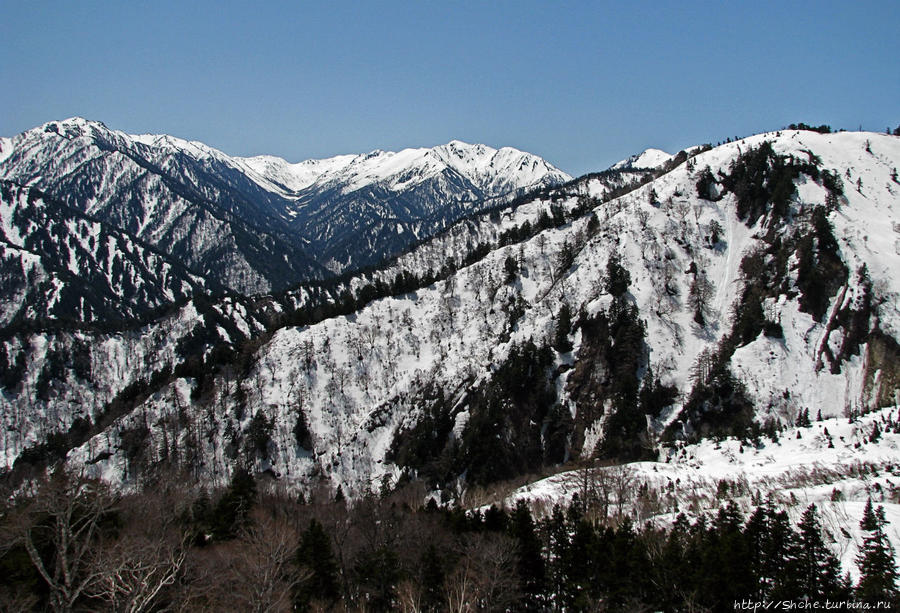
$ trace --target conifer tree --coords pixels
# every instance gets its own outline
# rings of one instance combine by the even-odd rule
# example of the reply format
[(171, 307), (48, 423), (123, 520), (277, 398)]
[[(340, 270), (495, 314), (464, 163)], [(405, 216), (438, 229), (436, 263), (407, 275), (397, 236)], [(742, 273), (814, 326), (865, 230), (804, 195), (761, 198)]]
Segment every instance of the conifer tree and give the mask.
[(488, 531), (498, 532), (502, 531), (506, 528), (507, 520), (508, 518), (504, 509), (493, 504), (484, 512), (484, 522), (483, 520), (484, 529)]
[(378, 611), (388, 611), (395, 610), (397, 605), (397, 597), (396, 588), (401, 576), (399, 558), (396, 552), (390, 544), (384, 543), (372, 549), (366, 549), (358, 554), (353, 569), (356, 582), (360, 590), (360, 595), (369, 610)]
[(524, 607), (528, 610), (539, 610), (541, 596), (545, 585), (546, 571), (540, 541), (537, 536), (533, 519), (525, 502), (520, 500), (510, 518), (510, 534), (518, 541), (518, 571), (521, 591), (524, 595)]
[(798, 535), (793, 529), (788, 515), (784, 510), (776, 511), (770, 505), (769, 514), (768, 534), (766, 540), (766, 571), (771, 581), (770, 599), (788, 600), (797, 593), (797, 581), (794, 571), (797, 565)]
[(612, 255), (607, 262), (607, 268), (606, 289), (609, 294), (616, 298), (623, 296), (627, 292), (631, 282), (629, 271), (622, 266), (620, 258), (616, 255)]
[(867, 531), (875, 531), (878, 527), (878, 518), (873, 507), (872, 499), (868, 498), (866, 505), (863, 512), (863, 516), (860, 523), (860, 529)]
[(720, 509), (716, 517), (704, 543), (704, 553), (702, 560), (705, 578), (704, 590), (714, 601), (717, 607), (724, 606), (752, 592), (754, 584), (750, 569), (750, 561), (749, 550), (742, 531), (743, 517), (735, 502), (731, 501)]
[(798, 586), (800, 594), (814, 601), (821, 601), (827, 598), (833, 599), (840, 596), (841, 586), (840, 565), (836, 557), (826, 545), (823, 537), (821, 525), (818, 519), (815, 505), (810, 505), (804, 512), (798, 525), (797, 574)]
[(569, 338), (569, 334), (571, 330), (572, 323), (571, 318), (571, 311), (568, 304), (563, 303), (560, 308), (557, 318), (556, 327), (553, 345), (555, 349), (561, 353), (570, 352), (573, 346)]
[(690, 573), (684, 571), (691, 567), (687, 555), (690, 537), (690, 525), (684, 513), (679, 513), (669, 532), (657, 558), (653, 562), (654, 578), (653, 582), (657, 587), (655, 597), (656, 604), (663, 610), (676, 610), (680, 602), (685, 596), (689, 597), (696, 588)]
[(255, 478), (245, 467), (237, 467), (232, 475), (230, 483), (226, 492), (216, 505), (210, 522), (214, 539), (232, 539), (248, 521), (249, 513), (256, 500), (257, 488)]
[(569, 582), (568, 572), (568, 561), (570, 545), (569, 528), (562, 510), (559, 506), (555, 505), (551, 515), (545, 520), (544, 525), (548, 543), (548, 557), (547, 572), (548, 586), (553, 594), (560, 598), (566, 593)]
[(294, 600), (295, 606), (300, 610), (306, 610), (313, 602), (328, 603), (334, 602), (339, 598), (338, 566), (333, 554), (329, 536), (320, 522), (313, 518), (301, 538), (297, 553), (297, 564), (311, 573), (308, 580), (300, 583), (295, 591)]
[(565, 588), (559, 598), (560, 602), (573, 610), (583, 610), (587, 608), (591, 599), (591, 587), (597, 584), (595, 580), (597, 559), (596, 553), (595, 532), (591, 524), (583, 518), (578, 510), (578, 502), (573, 500), (568, 512), (570, 529), (572, 530), (572, 536), (562, 562), (566, 579)]
[(637, 608), (646, 596), (649, 564), (643, 543), (638, 537), (630, 518), (626, 516), (618, 528), (607, 536), (610, 554), (605, 562), (603, 572), (601, 576), (607, 588), (607, 597), (612, 610), (627, 610)]
[(792, 572), (796, 564), (796, 536), (785, 511), (777, 512), (769, 502), (758, 506), (747, 522), (743, 532), (748, 546), (751, 573), (758, 587), (754, 595), (758, 600), (777, 600), (790, 599), (797, 591)]
[(900, 595), (897, 588), (898, 571), (892, 547), (883, 529), (885, 523), (883, 506), (873, 511), (871, 499), (868, 499), (860, 527), (867, 533), (863, 538), (863, 543), (856, 561), (860, 572), (860, 579), (856, 589), (857, 596), (865, 602), (885, 601), (895, 603)]

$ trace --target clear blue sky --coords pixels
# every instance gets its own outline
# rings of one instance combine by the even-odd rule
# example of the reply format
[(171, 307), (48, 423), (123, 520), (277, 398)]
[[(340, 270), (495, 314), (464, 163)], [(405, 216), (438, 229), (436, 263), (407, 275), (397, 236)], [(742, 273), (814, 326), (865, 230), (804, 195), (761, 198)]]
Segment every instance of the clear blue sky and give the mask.
[(234, 155), (276, 154), (293, 161), (353, 152), (435, 145), (455, 139), (531, 150), (573, 174), (601, 169), (621, 158), (651, 146), (674, 152), (686, 146), (777, 128), (796, 121), (878, 131), (900, 124), (900, 2), (603, 2), (268, 2), (31, 2), (0, 0), (0, 135), (9, 136), (51, 120), (80, 115), (129, 132), (161, 132), (203, 141)]

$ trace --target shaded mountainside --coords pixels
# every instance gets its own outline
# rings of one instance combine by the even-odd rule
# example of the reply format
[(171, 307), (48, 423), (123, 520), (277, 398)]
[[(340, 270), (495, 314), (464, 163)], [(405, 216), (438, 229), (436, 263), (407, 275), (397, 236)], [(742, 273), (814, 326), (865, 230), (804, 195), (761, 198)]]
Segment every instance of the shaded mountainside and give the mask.
[[(893, 404), (898, 386), (898, 256), (900, 138), (876, 134), (785, 131), (680, 153), (656, 170), (600, 172), (467, 219), (405, 253), (384, 268), (331, 286), (197, 308), (193, 303), (142, 330), (83, 339), (80, 375), (61, 357), (51, 369), (49, 355), (75, 353), (73, 332), (35, 331), (5, 339), (5, 388), (2, 394), (6, 466), (40, 466), (39, 444), (62, 426), (69, 463), (118, 483), (139, 484), (164, 465), (184, 468), (204, 483), (224, 483), (235, 466), (248, 466), (301, 490), (323, 483), (354, 495), (418, 477), (454, 497), (469, 488), (581, 458), (640, 460), (705, 436), (753, 438), (820, 410), (824, 418)], [(31, 400), (43, 376), (41, 400)]]
[(266, 291), (305, 278), (316, 278), (326, 274), (305, 252), (304, 246), (271, 211), (278, 207), (278, 200), (231, 166), (225, 155), (202, 145), (165, 137), (142, 138), (113, 131), (98, 123), (75, 119), (50, 123), (5, 141), (0, 164), (0, 178), (38, 189), (56, 199), (150, 245), (218, 285), (246, 292)]
[(165, 255), (122, 232), (44, 195), (38, 190), (0, 181), (0, 273), (4, 306), (0, 327), (16, 321), (65, 320), (85, 322), (124, 320), (146, 315), (148, 311), (186, 300), (190, 295), (221, 291)]

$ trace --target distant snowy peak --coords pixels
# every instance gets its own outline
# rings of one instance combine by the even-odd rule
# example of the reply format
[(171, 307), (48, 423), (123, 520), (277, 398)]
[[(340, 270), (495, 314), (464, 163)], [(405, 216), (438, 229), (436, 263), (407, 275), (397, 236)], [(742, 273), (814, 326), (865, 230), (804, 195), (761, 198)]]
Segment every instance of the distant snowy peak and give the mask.
[(480, 144), (473, 145), (454, 140), (446, 144), (430, 148), (409, 148), (397, 152), (376, 150), (366, 154), (344, 155), (318, 160), (309, 160), (293, 164), (277, 157), (263, 156), (234, 159), (268, 183), (277, 185), (289, 191), (298, 192), (313, 186), (339, 185), (345, 193), (377, 183), (393, 191), (402, 191), (447, 171), (457, 173), (490, 196), (526, 187), (564, 182), (572, 177), (537, 156), (509, 147), (497, 149)]
[(649, 148), (638, 154), (629, 157), (609, 167), (613, 170), (626, 170), (652, 168), (657, 168), (673, 157), (672, 155), (659, 149)]
[(351, 163), (357, 156), (351, 154), (316, 160), (308, 160), (297, 163), (291, 163), (279, 157), (268, 155), (234, 159), (252, 174), (258, 175), (258, 181), (265, 187), (270, 187), (273, 183), (275, 188), (290, 192), (297, 192), (308, 187), (316, 182), (319, 178), (332, 173), (338, 172)]
[(509, 147), (497, 149), (481, 144), (472, 145), (457, 140), (431, 148), (409, 148), (397, 152), (377, 150), (364, 154), (351, 154), (291, 163), (277, 156), (234, 157), (198, 141), (187, 140), (164, 134), (130, 134), (109, 128), (102, 122), (74, 117), (59, 121), (51, 121), (13, 137), (0, 140), (0, 162), (14, 150), (30, 143), (43, 145), (47, 135), (54, 135), (70, 141), (82, 139), (93, 144), (123, 151), (139, 151), (142, 157), (150, 153), (150, 158), (161, 159), (172, 153), (185, 154), (196, 160), (213, 159), (242, 172), (263, 188), (284, 195), (294, 194), (311, 187), (340, 187), (345, 194), (377, 182), (393, 191), (401, 191), (450, 170), (462, 176), (488, 196), (492, 196), (528, 187), (566, 182), (572, 177), (535, 155)]
[(212, 158), (225, 161), (229, 157), (224, 153), (199, 141), (191, 141), (164, 134), (129, 134), (122, 131), (110, 129), (104, 123), (79, 117), (73, 117), (59, 121), (52, 121), (14, 137), (17, 141), (30, 140), (36, 137), (41, 138), (47, 134), (55, 134), (68, 140), (87, 139), (96, 143), (114, 145), (117, 149), (128, 150), (138, 146), (144, 146), (165, 153), (185, 153), (197, 159)]
[(215, 285), (246, 293), (267, 292), (352, 269), (374, 265), (467, 216), (497, 204), (498, 197), (511, 199), (527, 191), (567, 182), (571, 177), (535, 155), (507, 147), (499, 149), (455, 141), (434, 148), (411, 148), (395, 152), (379, 151), (291, 163), (275, 156), (234, 157), (198, 141), (187, 140), (163, 134), (127, 134), (95, 121), (75, 117), (48, 123), (0, 141), (0, 180), (33, 188), (164, 253)]

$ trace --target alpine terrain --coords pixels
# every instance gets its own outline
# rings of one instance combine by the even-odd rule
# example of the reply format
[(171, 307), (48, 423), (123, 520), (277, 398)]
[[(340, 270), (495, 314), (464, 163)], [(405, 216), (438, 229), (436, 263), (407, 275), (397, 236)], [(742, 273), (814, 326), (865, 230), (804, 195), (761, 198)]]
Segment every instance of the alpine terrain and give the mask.
[[(42, 125), (12, 138), (0, 139), (0, 180), (3, 191), (5, 245), (30, 252), (30, 256), (5, 254), (9, 286), (3, 296), (44, 292), (49, 282), (60, 297), (39, 308), (41, 315), (85, 321), (132, 320), (160, 306), (177, 303), (199, 283), (206, 293), (263, 293), (375, 265), (440, 231), (460, 218), (494, 206), (527, 190), (566, 182), (570, 177), (537, 157), (511, 148), (497, 149), (455, 141), (435, 148), (351, 155), (291, 164), (274, 157), (234, 158), (201, 143), (160, 135), (130, 135), (109, 129), (101, 123), (77, 118)], [(49, 242), (34, 231), (39, 219), (16, 210), (15, 198), (40, 203), (54, 220)], [(153, 253), (155, 271), (132, 271), (133, 251)], [(24, 308), (24, 303), (7, 306), (7, 321)], [(88, 272), (102, 260), (105, 273)], [(116, 236), (121, 248), (99, 237)]]
[[(617, 518), (605, 534), (611, 552), (636, 541), (631, 525), (726, 540), (744, 529), (743, 512), (815, 535), (823, 522), (833, 532), (834, 590), (869, 580), (855, 562), (867, 556), (877, 531), (896, 548), (900, 540), (900, 136), (794, 128), (669, 154), (652, 149), (576, 180), (526, 152), (459, 143), (290, 164), (276, 157), (232, 158), (199, 143), (157, 136), (130, 136), (78, 119), (56, 122), (0, 142), (3, 316), (0, 349), (0, 459), (12, 488), (61, 464), (131, 493), (177, 475), (195, 488), (235, 488), (235, 475), (248, 475), (272, 491), (371, 502), (374, 496), (418, 487), (416, 502), (465, 510), (488, 527), (498, 508), (526, 501), (535, 517), (547, 516), (546, 573), (527, 566), (532, 520), (522, 505), (504, 519), (518, 543), (520, 590), (533, 610), (568, 601), (560, 610), (587, 610), (592, 601), (623, 611), (633, 595), (661, 610), (686, 610), (648, 595), (663, 583), (589, 595), (597, 579), (571, 579), (594, 570), (614, 585), (620, 573), (567, 565), (556, 588), (549, 587), (565, 555), (547, 554), (559, 541), (575, 548), (581, 517)], [(698, 574), (696, 599), (717, 611), (701, 594), (726, 593), (735, 582), (709, 587)], [(731, 501), (708, 527), (703, 514)], [(691, 553), (689, 541), (673, 541), (672, 551)], [(759, 593), (771, 597), (780, 578)], [(865, 507), (873, 520), (859, 527)]]

